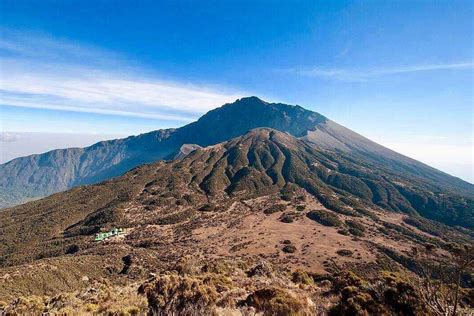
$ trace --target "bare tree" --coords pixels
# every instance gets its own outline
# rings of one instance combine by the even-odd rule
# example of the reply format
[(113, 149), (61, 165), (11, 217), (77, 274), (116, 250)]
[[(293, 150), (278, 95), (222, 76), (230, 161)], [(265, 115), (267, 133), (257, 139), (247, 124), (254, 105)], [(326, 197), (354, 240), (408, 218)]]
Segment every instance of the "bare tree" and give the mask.
[(428, 244), (423, 248), (414, 248), (413, 255), (417, 258), (418, 266), (418, 272), (422, 278), (418, 282), (417, 286), (426, 305), (435, 315), (445, 316), (450, 315), (455, 316), (458, 312), (462, 279), (464, 274), (472, 271), (474, 262), (474, 249), (472, 244), (462, 244), (464, 245), (453, 244), (449, 246), (447, 251), (438, 250), (433, 244)]

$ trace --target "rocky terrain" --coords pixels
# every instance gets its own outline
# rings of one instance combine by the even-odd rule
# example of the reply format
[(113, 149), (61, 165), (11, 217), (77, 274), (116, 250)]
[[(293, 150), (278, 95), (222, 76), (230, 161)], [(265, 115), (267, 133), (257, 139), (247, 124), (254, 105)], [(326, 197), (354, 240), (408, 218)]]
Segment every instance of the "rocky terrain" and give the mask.
[[(269, 128), (257, 128), (224, 142), (202, 148), (186, 146), (172, 153), (177, 159), (152, 163), (135, 168), (121, 176), (95, 185), (82, 186), (35, 201), (2, 210), (0, 216), (0, 308), (7, 312), (28, 313), (55, 312), (105, 313), (120, 314), (155, 313), (191, 315), (213, 314), (232, 315), (310, 315), (319, 314), (342, 315), (435, 315), (444, 308), (451, 306), (455, 283), (441, 282), (443, 274), (459, 271), (459, 313), (467, 315), (473, 311), (472, 264), (458, 270), (463, 260), (472, 260), (473, 228), (472, 190), (470, 186), (428, 167), (380, 147), (327, 121), (324, 128), (299, 132), (289, 124), (287, 133)], [(100, 242), (94, 240), (95, 233), (109, 231), (114, 228), (123, 228), (123, 233)], [(434, 297), (426, 285), (426, 279), (440, 286)], [(427, 267), (438, 267), (426, 278)], [(352, 147), (356, 138), (359, 142), (358, 148)], [(444, 177), (450, 181), (436, 181)]]

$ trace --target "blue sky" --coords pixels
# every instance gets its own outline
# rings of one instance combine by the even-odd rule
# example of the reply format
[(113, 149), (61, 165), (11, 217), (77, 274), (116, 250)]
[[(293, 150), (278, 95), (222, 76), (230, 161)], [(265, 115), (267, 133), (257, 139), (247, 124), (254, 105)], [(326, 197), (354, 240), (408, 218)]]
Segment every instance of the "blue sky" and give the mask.
[(474, 5), (472, 1), (158, 1), (4, 1), (0, 1), (0, 110), (1, 120), (0, 155), (3, 162), (17, 156), (64, 146), (64, 141), (55, 143), (51, 133), (60, 133), (62, 140), (70, 134), (71, 146), (82, 146), (101, 139), (184, 125), (211, 109), (242, 96), (255, 95), (267, 100), (298, 104), (318, 112), (388, 147), (473, 182), (473, 119), (474, 52), (473, 21)]

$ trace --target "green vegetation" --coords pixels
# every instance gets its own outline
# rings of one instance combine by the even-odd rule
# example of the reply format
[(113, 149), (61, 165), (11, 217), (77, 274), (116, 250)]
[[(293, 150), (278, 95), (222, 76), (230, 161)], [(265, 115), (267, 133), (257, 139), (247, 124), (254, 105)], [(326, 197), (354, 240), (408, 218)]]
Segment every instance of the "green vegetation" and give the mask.
[(353, 251), (345, 249), (342, 249), (335, 252), (340, 256), (347, 257), (349, 257), (353, 255)]
[(147, 297), (148, 303), (149, 313), (154, 314), (164, 314), (197, 315), (212, 314), (216, 304), (217, 298), (217, 288), (212, 284), (206, 284), (201, 280), (187, 276), (169, 275), (164, 275), (159, 277), (151, 283), (147, 283), (139, 288), (139, 293), (143, 294)]
[(297, 204), (296, 209), (298, 212), (303, 212), (305, 210), (306, 206), (307, 205), (298, 205)]
[(282, 211), (286, 210), (286, 205), (282, 204), (277, 204), (273, 205), (264, 210), (264, 212), (267, 216), (268, 215), (278, 212), (284, 212)]
[(339, 220), (338, 216), (331, 213), (327, 211), (321, 210), (314, 210), (309, 212), (305, 215), (310, 219), (313, 220), (325, 226), (341, 226), (343, 223)]
[(352, 211), (340, 201), (337, 198), (331, 197), (325, 195), (321, 195), (317, 197), (321, 204), (328, 209), (341, 214), (346, 215), (353, 216), (354, 212)]
[(308, 308), (307, 302), (302, 298), (295, 295), (291, 295), (287, 290), (274, 287), (269, 288), (258, 289), (248, 296), (243, 305), (245, 305), (254, 307), (258, 312), (261, 312), (265, 315), (276, 315), (278, 316), (303, 314)]
[(285, 245), (282, 249), (283, 252), (288, 253), (292, 253), (296, 252), (297, 249), (296, 246), (295, 246), (291, 244), (287, 245)]
[[(368, 282), (349, 272), (350, 273), (341, 273), (334, 278), (332, 291), (336, 294), (340, 295), (340, 301), (330, 309), (329, 315), (339, 316), (360, 315), (424, 315), (428, 313), (423, 304), (421, 295), (405, 278), (401, 278), (398, 274), (383, 274), (375, 280)], [(373, 286), (372, 284), (378, 282), (380, 286)]]
[(292, 281), (295, 283), (309, 285), (314, 284), (313, 278), (305, 271), (299, 270), (297, 270), (293, 272), (292, 277)]
[(284, 213), (279, 219), (281, 222), (286, 223), (290, 223), (294, 222), (296, 215), (297, 214), (291, 213)]
[(365, 232), (365, 227), (359, 222), (352, 220), (346, 220), (345, 222), (346, 224), (349, 228), (349, 233), (357, 237), (363, 237)]

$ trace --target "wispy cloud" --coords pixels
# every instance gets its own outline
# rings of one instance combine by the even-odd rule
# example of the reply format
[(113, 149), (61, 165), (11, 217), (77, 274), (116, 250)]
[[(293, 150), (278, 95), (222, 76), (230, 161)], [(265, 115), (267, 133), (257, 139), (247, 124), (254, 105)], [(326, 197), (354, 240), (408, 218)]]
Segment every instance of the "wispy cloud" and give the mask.
[(0, 142), (8, 143), (13, 142), (15, 142), (19, 140), (20, 139), (20, 135), (17, 133), (4, 132), (0, 132)]
[(364, 69), (325, 68), (318, 67), (308, 68), (298, 68), (286, 69), (285, 72), (292, 73), (298, 75), (312, 77), (316, 77), (332, 79), (344, 81), (365, 81), (377, 77), (401, 74), (407, 74), (412, 73), (433, 71), (452, 70), (466, 70), (474, 68), (474, 62), (462, 62), (460, 63), (428, 64), (393, 67), (374, 68)]
[(198, 114), (246, 95), (240, 91), (231, 91), (227, 88), (185, 82), (162, 80), (156, 75), (152, 75), (140, 68), (131, 66), (125, 59), (116, 54), (102, 50), (60, 40), (28, 34), (2, 32), (0, 43), (0, 104), (13, 106), (108, 114), (127, 116), (145, 117), (168, 120), (191, 121)]

